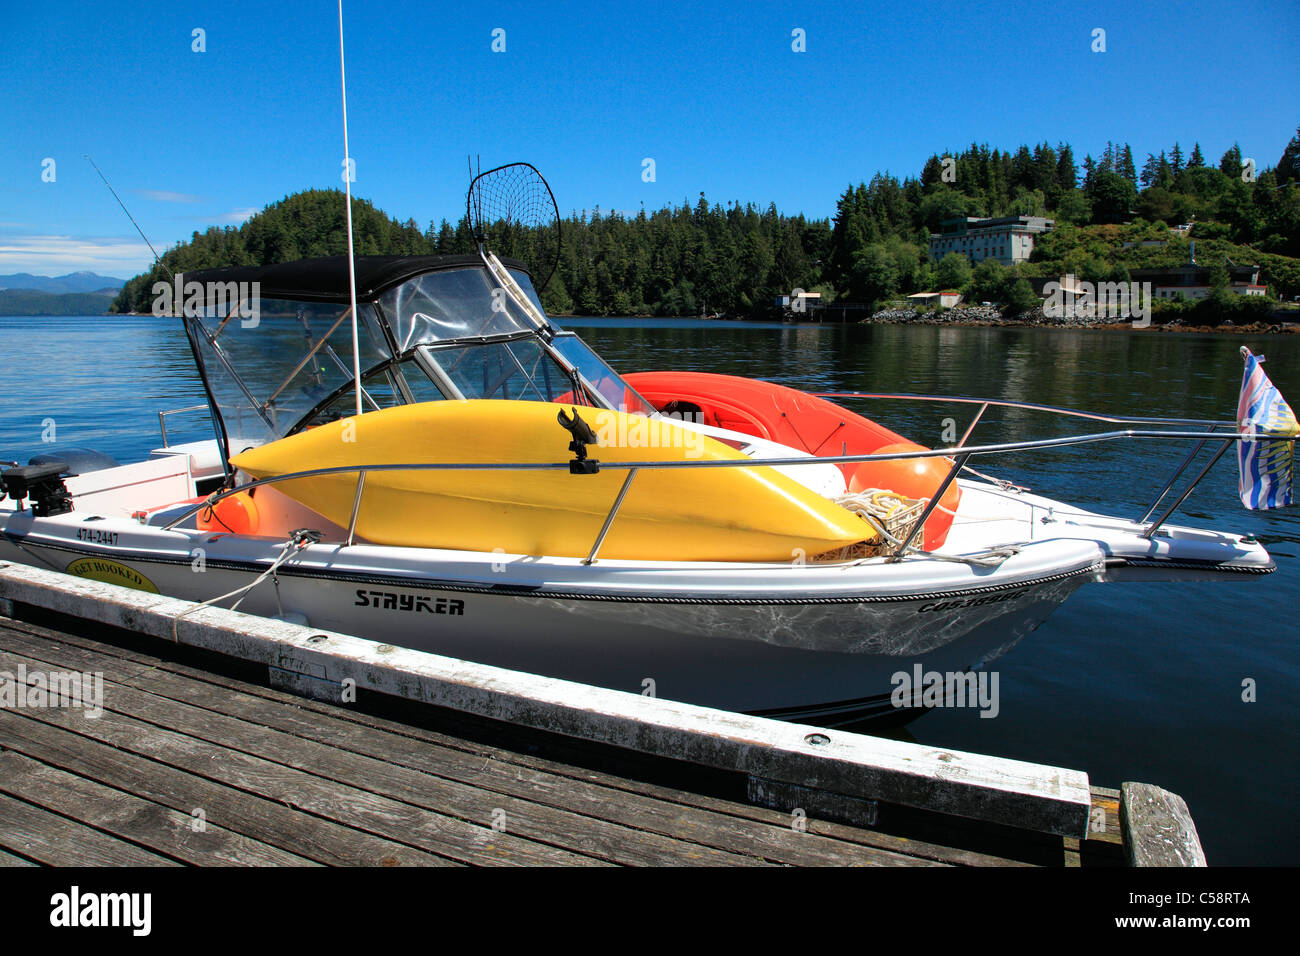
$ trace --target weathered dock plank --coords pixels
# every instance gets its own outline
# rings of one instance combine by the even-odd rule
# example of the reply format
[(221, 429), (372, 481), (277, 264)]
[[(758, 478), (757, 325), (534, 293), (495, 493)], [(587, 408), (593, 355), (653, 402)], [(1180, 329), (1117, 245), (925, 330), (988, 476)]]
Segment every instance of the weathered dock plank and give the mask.
[[(502, 761), (501, 754), (469, 755), (407, 735), (369, 728), (350, 719), (302, 709), (226, 687), (182, 677), (157, 666), (135, 677), (132, 689), (200, 707), (216, 716), (183, 722), (174, 715), (159, 715), (158, 720), (175, 729), (199, 727), (206, 739), (230, 743), (237, 738), (220, 720), (231, 715), (311, 741), (363, 755), (382, 753), (386, 763), (419, 771), (474, 788), (475, 793), (500, 795), (488, 801), (512, 818), (520, 800), (564, 811), (563, 816), (549, 815), (535, 832), (562, 838), (566, 830), (580, 830), (585, 841), (604, 836), (613, 845), (605, 851), (613, 859), (628, 857), (627, 862), (650, 863), (657, 848), (666, 863), (682, 860), (682, 847), (656, 840), (689, 832), (702, 862), (723, 863), (729, 860), (712, 852), (742, 845), (752, 857), (803, 865), (840, 865), (851, 863), (886, 865), (924, 865), (928, 858), (893, 847), (848, 846), (792, 828), (790, 815), (782, 815), (778, 824), (748, 820), (682, 805), (669, 799), (637, 797), (625, 791)], [(118, 691), (114, 658), (9, 629), (0, 635), (4, 651), (26, 653), (13, 660), (54, 667), (103, 670), (109, 707), (125, 706), (138, 715), (142, 710), (129, 707), (129, 694)], [(437, 781), (416, 780), (426, 806), (448, 807), (471, 796), (470, 791), (450, 792)], [(320, 767), (313, 748), (285, 741), (283, 747), (298, 766)], [(384, 777), (366, 768), (353, 776), (370, 786)], [(601, 828), (600, 820), (623, 825), (622, 829)], [(596, 823), (573, 818), (576, 813), (593, 819)]]
[[(55, 726), (28, 719), (0, 710), (0, 739), (6, 747), (72, 773), (188, 814), (197, 808), (205, 809), (208, 819), (255, 840), (293, 852), (317, 863), (340, 866), (456, 865), (453, 862), (407, 845), (307, 814), (286, 804), (248, 794), (232, 787), (106, 745)], [(12, 837), (0, 826), (0, 841), (21, 854), (22, 848), (11, 842)]]
[(27, 859), (23, 858), (0, 849), (0, 867), (34, 867), (40, 865)]
[[(352, 752), (272, 729), (255, 714), (234, 717), (160, 697), (105, 679), (105, 709), (250, 756), (309, 773), (379, 796), (428, 810), (447, 820), (444, 833), (464, 823), (490, 829), (497, 820), (503, 828), (495, 839), (507, 844), (517, 835), (546, 844), (558, 844), (600, 859), (643, 866), (688, 861), (714, 865), (750, 865), (761, 860), (703, 846), (686, 847), (655, 834), (611, 825), (605, 821), (468, 786), (367, 755), (392, 745), (376, 732), (368, 732), (369, 739), (358, 744), (365, 752)], [(10, 648), (0, 649), (0, 667), (13, 668), (22, 663), (30, 670), (58, 668), (58, 663), (18, 655)], [(261, 718), (276, 720), (270, 708), (261, 708)], [(904, 857), (890, 862), (910, 862)]]
[(7, 846), (29, 858), (47, 864), (65, 866), (177, 866), (176, 861), (143, 849), (78, 822), (4, 794), (0, 794), (0, 831)]
[(192, 814), (186, 814), (47, 765), (14, 751), (0, 752), (0, 791), (136, 844), (161, 855), (193, 865), (312, 865), (308, 859), (251, 839)]
[[(450, 773), (484, 788), (518, 795), (669, 835), (689, 834), (691, 839), (723, 847), (743, 846), (768, 860), (799, 865), (836, 865), (891, 862), (891, 854), (958, 865), (1000, 865), (1018, 861), (829, 822), (812, 816), (796, 821), (790, 814), (620, 775), (524, 751), (537, 745), (536, 735), (512, 750), (348, 707), (298, 697), (272, 687), (247, 683), (208, 667), (199, 667), (116, 644), (104, 644), (72, 632), (57, 632), (26, 621), (8, 623), (1, 633), (5, 646), (39, 652), (63, 666), (82, 668), (103, 665), (101, 655), (118, 656), (145, 667), (133, 686), (230, 713), (255, 699), (278, 728), (363, 752), (373, 752), (374, 741), (356, 733), (358, 726), (386, 732), (385, 759), (429, 772)], [(549, 751), (566, 740), (554, 737), (545, 742)], [(496, 725), (492, 729), (496, 737), (515, 729)]]
[(329, 685), (354, 680), (358, 688), (426, 702), (484, 717), (793, 784), (1066, 836), (1086, 835), (1091, 801), (1086, 775), (1075, 771), (840, 732), (832, 732), (601, 689), (455, 660), (209, 607), (198, 609), (184, 602), (32, 568), (0, 567), (0, 596), (147, 633), (298, 673), (315, 675)]
[(320, 774), (279, 763), (109, 709), (93, 721), (66, 709), (49, 708), (27, 712), (34, 721), (57, 726), (126, 751), (234, 786), (355, 828), (420, 848), (453, 860), (484, 865), (537, 865), (574, 864), (597, 865), (601, 861), (492, 830), (490, 811), (481, 826), (336, 781), (324, 769)]
[(1148, 784), (1126, 782), (1121, 785), (1120, 815), (1122, 820), (1125, 850), (1131, 866), (1148, 867), (1182, 866), (1187, 867), (1205, 867), (1207, 863), (1196, 829), (1185, 801), (1177, 795)]

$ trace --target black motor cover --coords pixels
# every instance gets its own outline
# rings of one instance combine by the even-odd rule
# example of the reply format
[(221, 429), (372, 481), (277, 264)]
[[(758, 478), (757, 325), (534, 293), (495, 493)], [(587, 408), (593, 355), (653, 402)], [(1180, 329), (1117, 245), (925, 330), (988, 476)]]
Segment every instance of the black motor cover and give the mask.
[(64, 462), (65, 472), (75, 475), (83, 474), (120, 466), (119, 462), (110, 456), (92, 449), (78, 447), (62, 448), (58, 454), (44, 453), (29, 458), (28, 465), (44, 465)]
[(65, 461), (52, 461), (41, 464), (15, 467), (4, 470), (0, 475), (0, 481), (6, 494), (14, 500), (21, 510), (23, 498), (32, 498), (31, 506), (35, 517), (45, 517), (66, 513), (72, 510), (72, 499), (61, 478), (70, 468)]

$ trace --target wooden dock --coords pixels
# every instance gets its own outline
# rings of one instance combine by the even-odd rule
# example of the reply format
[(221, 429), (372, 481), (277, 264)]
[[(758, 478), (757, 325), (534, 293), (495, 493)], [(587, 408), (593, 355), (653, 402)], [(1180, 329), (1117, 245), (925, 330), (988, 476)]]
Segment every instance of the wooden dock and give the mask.
[[(518, 675), (533, 695), (533, 719), (510, 707), (518, 692), (500, 687), (498, 698), (467, 699), (466, 677), (438, 703), (429, 703), (427, 661), (389, 664), (406, 677), (406, 695), (359, 688), (355, 702), (304, 698), (302, 680), (337, 688), (341, 681), (304, 656), (307, 642), (330, 643), (318, 652), (346, 665), (352, 639), (209, 608), (182, 616), (182, 602), (11, 565), (0, 573), (0, 678), (29, 688), (54, 675), (96, 675), (101, 712), (93, 706), (0, 706), (0, 863), (11, 865), (329, 865), (1090, 866), (1203, 861), (1185, 808), (1172, 794), (1132, 784), (1121, 792), (1084, 785), (1080, 801), (1075, 771), (1022, 780), (1027, 765), (833, 731), (834, 741), (805, 744), (807, 728), (730, 714), (726, 733), (705, 725), (718, 713), (586, 687), (579, 720), (546, 694), (573, 694), (575, 686)], [(268, 663), (258, 660), (256, 630), (289, 635), (295, 627), (303, 644)], [(200, 646), (233, 623), (244, 628), (242, 654), (220, 653)], [(921, 764), (926, 786), (889, 764), (900, 753)], [(92, 598), (95, 620), (62, 612)], [(147, 635), (171, 619), (178, 642)], [(935, 775), (924, 763), (931, 758), (962, 772)], [(387, 657), (418, 653), (381, 646), (362, 651)], [(634, 718), (641, 737), (626, 737), (624, 724)], [(783, 742), (789, 728), (798, 746)]]

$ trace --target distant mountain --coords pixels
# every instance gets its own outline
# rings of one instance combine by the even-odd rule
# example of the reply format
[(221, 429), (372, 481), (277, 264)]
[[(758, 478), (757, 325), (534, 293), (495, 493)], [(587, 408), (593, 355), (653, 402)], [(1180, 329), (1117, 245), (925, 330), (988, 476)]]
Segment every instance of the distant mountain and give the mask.
[(0, 290), (27, 290), (51, 293), (86, 293), (108, 291), (116, 292), (124, 285), (126, 280), (85, 271), (81, 271), (55, 277), (39, 276), (26, 273), (0, 275)]
[(0, 315), (95, 315), (106, 314), (117, 293), (116, 289), (107, 289), (93, 292), (53, 293), (24, 289), (0, 289)]

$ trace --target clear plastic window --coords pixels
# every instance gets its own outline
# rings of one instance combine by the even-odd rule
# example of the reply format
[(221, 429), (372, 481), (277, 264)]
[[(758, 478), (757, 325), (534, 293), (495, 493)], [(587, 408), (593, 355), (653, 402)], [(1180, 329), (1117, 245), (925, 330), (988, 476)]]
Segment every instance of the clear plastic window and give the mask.
[(536, 339), (529, 338), (511, 342), (426, 349), (426, 356), (436, 363), (467, 399), (490, 399), (536, 401), (573, 401), (572, 382), (558, 363), (544, 350)]
[(630, 386), (573, 332), (561, 332), (552, 340), (552, 346), (571, 364), (577, 369), (584, 379), (594, 387), (613, 409), (643, 415), (655, 415), (655, 409)]
[[(223, 323), (223, 317), (211, 315), (188, 316), (206, 375), (229, 437), (232, 453), (284, 437), (324, 400), (352, 380), (353, 364), (350, 306), (261, 298), (256, 319), (233, 318)], [(392, 358), (371, 305), (363, 302), (358, 307), (360, 362), (363, 372)]]
[[(399, 350), (403, 353), (417, 346), (456, 339), (489, 336), (533, 330), (535, 325), (484, 268), (466, 268), (429, 273), (412, 279), (384, 294), (381, 299), (383, 310), (394, 331)], [(511, 273), (528, 297), (541, 308), (528, 278), (520, 273)]]

